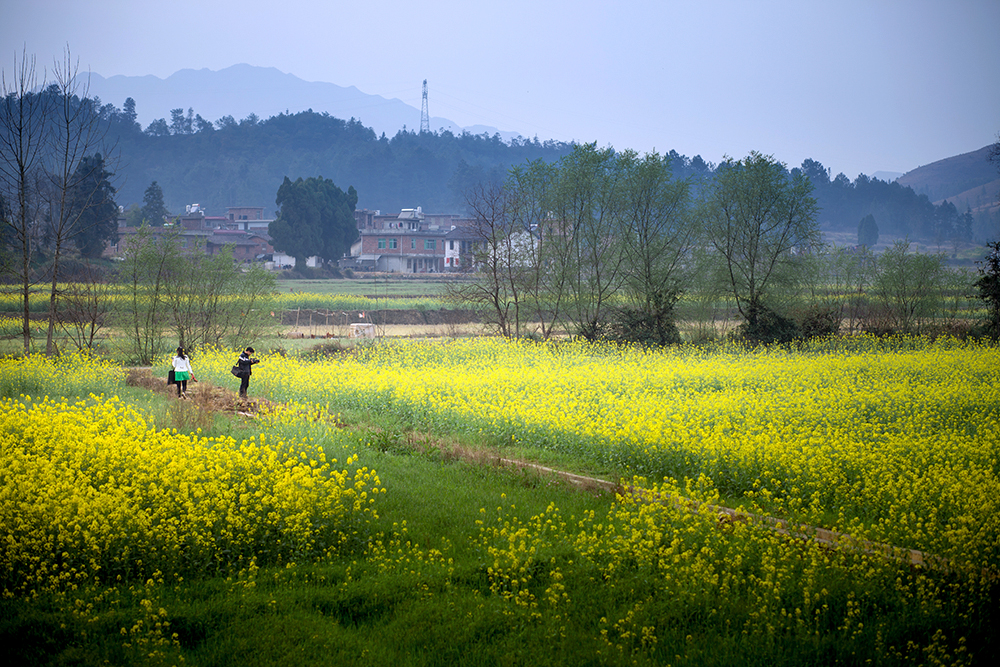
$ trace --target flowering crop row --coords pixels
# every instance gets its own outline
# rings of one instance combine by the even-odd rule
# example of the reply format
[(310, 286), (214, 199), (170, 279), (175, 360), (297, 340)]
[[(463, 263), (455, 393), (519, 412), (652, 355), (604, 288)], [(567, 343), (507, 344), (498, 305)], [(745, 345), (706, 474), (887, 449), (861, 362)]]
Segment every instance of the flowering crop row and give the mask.
[(265, 442), (265, 437), (237, 442), (229, 437), (209, 438), (153, 428), (144, 417), (115, 398), (73, 401), (23, 398), (0, 401), (0, 586), (5, 596), (72, 589), (78, 586), (217, 572), (255, 561), (262, 565), (325, 557), (343, 547), (374, 514), (373, 502), (381, 487), (375, 472), (355, 465), (355, 457), (339, 465), (311, 442)]
[(124, 385), (127, 372), (121, 367), (108, 361), (82, 354), (71, 354), (51, 359), (41, 355), (5, 358), (0, 361), (0, 397), (15, 398), (23, 394), (35, 396), (85, 396), (89, 394), (116, 390)]

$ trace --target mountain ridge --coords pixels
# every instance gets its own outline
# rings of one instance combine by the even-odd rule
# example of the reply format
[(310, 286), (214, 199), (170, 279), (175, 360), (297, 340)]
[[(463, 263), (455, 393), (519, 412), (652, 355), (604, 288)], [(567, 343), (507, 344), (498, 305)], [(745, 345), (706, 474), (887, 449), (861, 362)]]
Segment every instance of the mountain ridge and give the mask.
[[(901, 185), (911, 187), (916, 193), (927, 195), (930, 200), (936, 202), (948, 200), (959, 207), (959, 202), (954, 200), (971, 191), (983, 188), (991, 189), (1000, 176), (996, 167), (989, 160), (990, 144), (976, 150), (942, 159), (913, 169), (895, 180)], [(993, 196), (998, 193), (994, 189)]]

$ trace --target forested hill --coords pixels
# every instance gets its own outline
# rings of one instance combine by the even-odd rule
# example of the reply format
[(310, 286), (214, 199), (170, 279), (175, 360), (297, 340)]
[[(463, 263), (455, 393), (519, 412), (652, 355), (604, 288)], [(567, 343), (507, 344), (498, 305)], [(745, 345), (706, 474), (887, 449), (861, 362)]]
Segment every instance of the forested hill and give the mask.
[(486, 178), (503, 178), (510, 166), (534, 159), (556, 160), (573, 148), (567, 143), (519, 140), (505, 142), (497, 135), (399, 132), (393, 137), (379, 136), (356, 120), (346, 121), (312, 111), (260, 120), (252, 116), (239, 122), (226, 117), (197, 131), (156, 134), (140, 131), (138, 125), (117, 122), (121, 160), (117, 174), (124, 178), (119, 189), (118, 204), (141, 203), (144, 191), (153, 180), (161, 186), (167, 208), (172, 212), (183, 211), (186, 204), (198, 203), (211, 214), (223, 214), (226, 206), (263, 206), (269, 214), (274, 212), (276, 191), (284, 178), (322, 176), (331, 180), (345, 190), (353, 184), (359, 194), (358, 207), (391, 211), (419, 206), (437, 213), (460, 213), (464, 211), (463, 194), (467, 186)]
[[(142, 202), (145, 189), (155, 180), (164, 193), (165, 204), (172, 213), (182, 212), (186, 204), (198, 203), (211, 215), (223, 215), (227, 206), (263, 206), (269, 215), (274, 212), (276, 191), (284, 178), (323, 176), (344, 189), (353, 185), (359, 194), (358, 207), (388, 212), (419, 206), (433, 213), (465, 213), (464, 194), (469, 186), (487, 179), (502, 179), (511, 166), (537, 159), (554, 162), (574, 149), (571, 143), (517, 139), (506, 142), (498, 135), (454, 134), (448, 131), (425, 133), (401, 131), (392, 137), (380, 136), (359, 122), (310, 111), (261, 119), (252, 114), (239, 122), (228, 116), (211, 123), (177, 108), (169, 124), (162, 118), (143, 131), (134, 116), (134, 106), (120, 111), (110, 104), (96, 107), (109, 124), (108, 136), (117, 142), (118, 164), (108, 163), (117, 176), (118, 203), (124, 206)], [(819, 221), (824, 230), (856, 231), (860, 220), (871, 213), (883, 234), (921, 239), (984, 241), (995, 235), (1000, 216), (996, 209), (963, 210), (948, 202), (935, 204), (925, 195), (897, 182), (889, 183), (862, 175), (852, 182), (843, 173), (833, 177), (821, 163), (808, 158), (797, 168), (811, 179), (820, 210)], [(697, 188), (711, 180), (716, 167), (697, 156), (690, 158), (670, 151), (675, 178), (691, 178)]]

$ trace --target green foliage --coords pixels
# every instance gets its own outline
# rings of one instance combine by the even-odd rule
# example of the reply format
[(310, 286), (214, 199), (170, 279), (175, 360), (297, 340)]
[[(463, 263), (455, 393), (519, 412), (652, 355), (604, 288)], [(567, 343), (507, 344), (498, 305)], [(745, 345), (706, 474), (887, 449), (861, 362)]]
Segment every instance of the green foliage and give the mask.
[(317, 255), (327, 260), (334, 260), (346, 253), (357, 236), (357, 229), (353, 215), (359, 196), (352, 185), (346, 193), (329, 180), (321, 177), (299, 178), (293, 182), (286, 176), (277, 193), (276, 202), (281, 208), (276, 219), (269, 225), (269, 233), (273, 240), (274, 247), (295, 257), (297, 266), (304, 266), (307, 257)]
[(880, 308), (880, 317), (876, 319), (874, 326), (876, 331), (907, 333), (918, 332), (923, 322), (934, 314), (940, 301), (942, 280), (945, 276), (943, 256), (909, 253), (910, 243), (904, 240), (896, 242), (878, 256), (872, 288), (873, 297)]
[(645, 308), (622, 307), (614, 309), (610, 322), (603, 336), (607, 340), (624, 343), (637, 343), (646, 347), (651, 347), (678, 344), (682, 341), (676, 322), (674, 307), (679, 297), (675, 292), (668, 294), (652, 294), (645, 304)]
[(806, 314), (799, 325), (802, 337), (807, 339), (812, 338), (819, 338), (827, 336), (833, 336), (840, 333), (840, 312), (832, 308), (812, 308)]
[(739, 326), (736, 331), (736, 337), (752, 345), (779, 343), (788, 343), (801, 337), (803, 332), (794, 320), (779, 314), (763, 305), (755, 305), (746, 313), (746, 321)]
[[(912, 238), (949, 240), (955, 238), (970, 240), (975, 221), (971, 213), (959, 214), (954, 205), (947, 201), (935, 205), (931, 199), (944, 199), (948, 194), (932, 195), (933, 186), (921, 185), (919, 194), (911, 187), (901, 185), (897, 182), (887, 182), (860, 174), (853, 182), (842, 173), (831, 179), (828, 171), (822, 164), (807, 158), (795, 172), (801, 173), (812, 183), (823, 228), (838, 231), (853, 232), (858, 222), (870, 215), (877, 216), (879, 234)], [(962, 190), (975, 186), (971, 183)], [(859, 245), (869, 245), (862, 242), (859, 237)]]
[(540, 160), (512, 169), (506, 183), (481, 184), (467, 192), (467, 203), (474, 219), (476, 282), (452, 286), (451, 299), (480, 310), (491, 325), (505, 338), (532, 334), (548, 340), (558, 326), (590, 340), (604, 338), (661, 344), (676, 338), (672, 318), (673, 301), (691, 278), (687, 259), (699, 231), (690, 212), (689, 183), (673, 181), (670, 159), (653, 152), (641, 157), (630, 150), (619, 153), (590, 144), (578, 146), (555, 165)]
[[(159, 122), (154, 132), (136, 133), (115, 119), (115, 132), (121, 131), (121, 150), (125, 165), (120, 193), (121, 202), (141, 201), (142, 191), (137, 185), (156, 179), (167, 193), (167, 206), (174, 210), (194, 200), (209, 210), (220, 210), (234, 202), (262, 206), (269, 205), (276, 187), (287, 174), (292, 180), (320, 173), (337, 183), (352, 183), (362, 196), (359, 206), (386, 211), (420, 205), (427, 211), (462, 212), (461, 188), (484, 177), (501, 179), (510, 166), (538, 158), (554, 160), (572, 148), (564, 143), (517, 140), (511, 143), (502, 142), (498, 136), (402, 131), (391, 137), (379, 136), (356, 120), (343, 120), (326, 114), (308, 111), (244, 123), (230, 117), (216, 120), (216, 130), (170, 135), (168, 121)], [(463, 159), (467, 167), (458, 175)]]
[(241, 342), (259, 337), (270, 324), (269, 312), (274, 301), (275, 277), (258, 265), (252, 265), (243, 270), (233, 259), (231, 249), (227, 248), (212, 256), (206, 255), (199, 244), (182, 257), (173, 254), (168, 263), (163, 298), (170, 314), (169, 322), (180, 346), (190, 349), (206, 346), (240, 347)]
[(130, 241), (125, 251), (116, 278), (122, 297), (115, 312), (115, 323), (124, 331), (117, 343), (120, 351), (129, 359), (142, 365), (148, 365), (164, 351), (163, 334), (166, 329), (166, 308), (163, 295), (169, 263), (178, 261), (177, 244), (169, 235), (165, 238), (152, 236), (148, 225), (144, 225)]
[(197, 246), (187, 254), (181, 254), (176, 231), (153, 237), (148, 227), (143, 227), (130, 241), (117, 275), (117, 289), (121, 294), (115, 320), (125, 333), (118, 341), (121, 353), (140, 364), (149, 364), (164, 351), (164, 333), (170, 330), (177, 337), (177, 345), (190, 349), (208, 345), (238, 347), (246, 340), (257, 338), (273, 324), (269, 314), (275, 297), (275, 277), (258, 266), (250, 266), (244, 271), (227, 249), (210, 258)]

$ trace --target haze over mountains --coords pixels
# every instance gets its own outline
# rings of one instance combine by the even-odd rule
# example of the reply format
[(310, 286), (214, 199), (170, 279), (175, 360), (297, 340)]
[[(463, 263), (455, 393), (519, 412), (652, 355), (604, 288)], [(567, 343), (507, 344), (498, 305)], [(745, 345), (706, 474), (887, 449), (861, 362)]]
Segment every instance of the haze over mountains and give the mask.
[[(384, 133), (390, 137), (403, 128), (419, 130), (421, 110), (398, 99), (367, 94), (357, 89), (324, 82), (308, 82), (273, 68), (239, 64), (218, 71), (183, 69), (164, 79), (153, 76), (113, 76), (106, 78), (96, 73), (90, 73), (89, 95), (121, 108), (126, 98), (131, 97), (136, 101), (137, 119), (144, 128), (156, 119), (164, 118), (169, 122), (172, 108), (192, 109), (206, 120), (213, 121), (228, 115), (240, 120), (252, 113), (263, 119), (285, 112), (294, 113), (311, 109), (346, 120), (353, 117), (380, 134)], [(457, 134), (466, 131), (472, 134), (499, 134), (505, 141), (518, 136), (517, 132), (501, 131), (494, 127), (479, 125), (461, 127), (449, 119), (430, 116), (430, 130), (435, 131), (445, 129)]]

